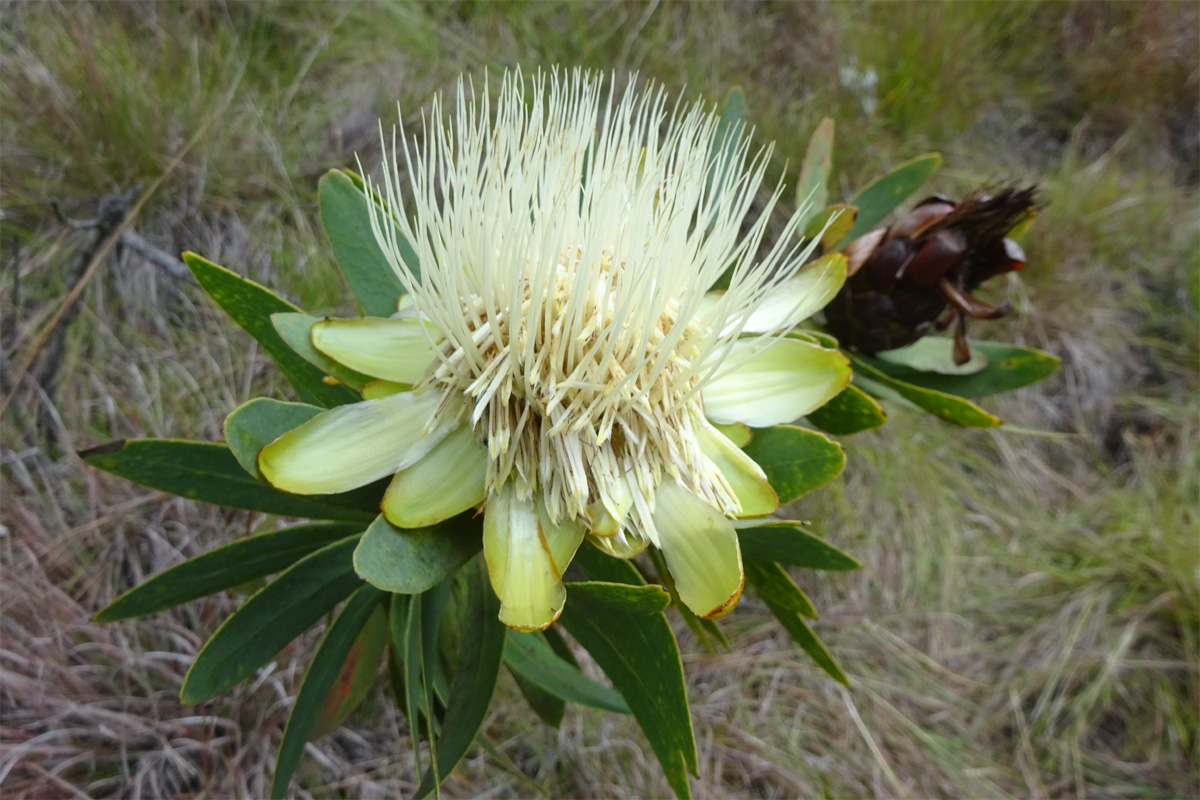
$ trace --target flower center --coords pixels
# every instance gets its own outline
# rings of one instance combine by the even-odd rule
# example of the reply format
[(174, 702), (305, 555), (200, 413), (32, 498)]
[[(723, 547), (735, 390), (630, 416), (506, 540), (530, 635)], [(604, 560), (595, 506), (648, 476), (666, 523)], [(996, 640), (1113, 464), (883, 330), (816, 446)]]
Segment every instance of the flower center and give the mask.
[(608, 520), (614, 532), (642, 535), (649, 529), (655, 491), (666, 478), (673, 478), (726, 514), (735, 515), (741, 509), (731, 487), (698, 444), (697, 429), (706, 424), (699, 388), (703, 375), (693, 368), (706, 332), (694, 319), (679, 319), (677, 301), (652, 304), (657, 314), (645, 314), (645, 304), (628, 303), (610, 253), (590, 276), (569, 261), (569, 252), (539, 287), (526, 280), (503, 310), (490, 307), (478, 294), (462, 299), (463, 314), (472, 337), (446, 345), (431, 382), (463, 394), (471, 411), (470, 422), (489, 452), (488, 493), (512, 481), (523, 498), (539, 490), (551, 520), (576, 519), (594, 530)]

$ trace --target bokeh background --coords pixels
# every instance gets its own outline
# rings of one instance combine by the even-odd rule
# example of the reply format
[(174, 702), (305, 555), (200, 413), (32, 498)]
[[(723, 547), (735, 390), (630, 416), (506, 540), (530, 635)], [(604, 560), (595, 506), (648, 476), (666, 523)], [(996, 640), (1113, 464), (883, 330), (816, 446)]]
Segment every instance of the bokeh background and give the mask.
[[(1006, 420), (1045, 435), (958, 429), (896, 407), (885, 429), (845, 440), (850, 466), (830, 488), (800, 500), (794, 512), (866, 564), (858, 574), (795, 573), (823, 613), (816, 627), (851, 676), (849, 693), (822, 676), (750, 596), (724, 623), (733, 647), (711, 654), (680, 629), (700, 753), (699, 797), (1196, 797), (1200, 626), (1197, 411), (1200, 6), (1195, 3), (455, 2), (38, 2), (0, 4), (0, 295), (4, 390), (78, 277), (77, 254), (89, 236), (56, 218), (91, 218), (102, 196), (160, 182), (131, 227), (166, 254), (190, 249), (279, 290), (311, 311), (350, 313), (353, 305), (318, 224), (316, 182), (327, 168), (377, 162), (377, 120), (418, 122), (434, 94), (487, 70), (577, 65), (663, 84), (672, 93), (718, 105), (739, 85), (758, 139), (777, 141), (772, 172), (792, 182), (809, 135), (824, 115), (838, 122), (832, 199), (841, 200), (899, 161), (937, 149), (946, 163), (929, 187), (954, 196), (997, 180), (1038, 181), (1047, 204), (1026, 239), (1029, 267), (984, 293), (1017, 303), (1013, 317), (973, 328), (975, 335), (1037, 346), (1063, 357), (1063, 371), (1045, 384), (990, 401)], [(145, 490), (83, 467), (73, 451), (119, 437), (220, 438), (224, 414), (254, 394), (289, 395), (267, 358), (194, 286), (123, 247), (88, 280), (42, 385), (23, 384), (1, 430), (0, 790), (7, 797), (263, 797), (290, 701), (316, 639), (298, 640), (250, 685), (200, 707), (181, 707), (176, 694), (191, 657), (240, 598), (209, 599), (139, 622), (97, 626), (88, 618), (120, 591), (172, 564), (253, 529), (261, 520)], [(505, 674), (479, 749), (444, 786), (446, 796), (663, 797), (669, 790), (631, 719), (572, 709), (559, 731), (539, 726)], [(294, 786), (301, 797), (394, 797), (415, 787), (408, 728), (380, 692), (339, 731), (311, 747)]]

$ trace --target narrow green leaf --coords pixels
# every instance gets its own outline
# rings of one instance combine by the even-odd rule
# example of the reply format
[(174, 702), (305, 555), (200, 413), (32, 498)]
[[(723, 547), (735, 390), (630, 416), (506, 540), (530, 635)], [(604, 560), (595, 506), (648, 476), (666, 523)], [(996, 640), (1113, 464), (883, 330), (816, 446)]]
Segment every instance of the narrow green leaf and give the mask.
[(760, 561), (776, 562), (811, 569), (829, 571), (853, 571), (861, 568), (860, 562), (794, 522), (780, 521), (769, 521), (762, 524), (747, 525), (743, 522), (736, 526), (743, 556)]
[(878, 402), (856, 386), (850, 385), (824, 405), (807, 415), (807, 419), (814, 427), (831, 434), (845, 436), (881, 427), (886, 421), (886, 415)]
[(841, 446), (821, 433), (790, 425), (754, 429), (754, 437), (744, 450), (765, 472), (768, 480), (777, 493), (781, 506), (805, 494), (826, 484), (841, 472), (845, 464), (845, 455)]
[[(663, 613), (648, 615), (628, 613), (612, 607), (587, 603), (567, 602), (560, 620), (574, 638), (588, 651), (625, 699), (651, 745), (676, 796), (682, 798), (691, 796), (686, 773), (697, 773), (697, 756), (680, 655), (671, 627)], [(604, 555), (593, 547), (585, 546), (577, 552), (574, 562), (592, 579), (641, 585), (645, 582), (631, 565)]]
[[(710, 164), (706, 178), (706, 195), (719, 194), (721, 189), (735, 176), (734, 156), (744, 137), (744, 129), (742, 121), (744, 116), (744, 98), (740, 88), (734, 88), (728, 96), (721, 113), (709, 157)], [(715, 281), (710, 290), (728, 289), (735, 265), (731, 263), (720, 277)], [(716, 221), (714, 217), (705, 223), (710, 232)]]
[(450, 695), (450, 681), (445, 669), (442, 630), (443, 626), (454, 625), (463, 630), (462, 619), (449, 619), (447, 613), (455, 581), (455, 574), (448, 574), (437, 584), (424, 592), (421, 607), (421, 627), (423, 668), (427, 705), (432, 708), (436, 700), (444, 705)]
[[(309, 734), (309, 741), (316, 741), (337, 729), (363, 702), (374, 686), (380, 665), (386, 653), (389, 636), (386, 614), (382, 604), (377, 604), (346, 655)], [(387, 594), (378, 591), (380, 602)], [(368, 587), (362, 587), (355, 594), (362, 593)]]
[(579, 670), (578, 666), (569, 663), (556, 654), (540, 633), (521, 633), (513, 631), (509, 633), (506, 640), (504, 657), (511, 670), (533, 684), (566, 701), (623, 714), (630, 713), (629, 706), (619, 693), (594, 681)]
[[(276, 761), (271, 792), (271, 797), (284, 797), (287, 793), (288, 784), (310, 739), (320, 737), (319, 726), (330, 722), (328, 698), (339, 691), (339, 681), (343, 679), (347, 660), (354, 657), (359, 638), (369, 620), (373, 619), (385, 594), (365, 584), (356, 590), (325, 635), (306, 672), (287, 722)], [(376, 655), (371, 672), (372, 680), (379, 661)]]
[(389, 612), (389, 622), (392, 644), (389, 665), (393, 691), (397, 698), (397, 704), (406, 717), (414, 745), (415, 768), (418, 774), (422, 771), (422, 759), (419, 744), (422, 734), (421, 718), (426, 709), (422, 692), (421, 623), (421, 594), (408, 595), (392, 594)]
[(498, 621), (499, 601), (492, 589), (481, 559), (477, 559), (466, 571), (471, 587), (463, 621), (464, 626), (463, 649), (452, 686), (442, 726), (442, 733), (436, 741), (436, 749), (431, 750), (434, 763), (424, 775), (415, 797), (427, 797), (461, 760), (477, 736), (486, 716), (495, 688), (505, 646), (506, 627)]
[[(424, 607), (428, 598), (428, 592), (412, 596), (406, 630), (406, 662), (408, 666), (408, 691), (410, 698), (410, 707), (416, 709), (420, 715), (413, 720), (417, 725), (415, 736), (418, 742), (423, 734), (433, 750), (433, 739), (438, 729), (439, 722), (431, 688), (431, 680), (426, 670), (431, 655), (425, 652), (425, 642), (429, 638), (424, 627), (428, 617)], [(436, 754), (431, 752), (431, 757), (436, 758)]]
[[(396, 313), (404, 288), (375, 239), (370, 222), (371, 211), (359, 181), (345, 171), (331, 170), (322, 177), (318, 186), (318, 198), (322, 222), (340, 268), (346, 277), (365, 315), (387, 317)], [(408, 242), (398, 235), (398, 242), (406, 265), (416, 273), (417, 258)], [(378, 214), (391, 213), (379, 207)]]
[(965, 398), (981, 397), (1009, 391), (1037, 383), (1055, 374), (1061, 366), (1060, 359), (1043, 351), (1009, 344), (982, 341), (970, 343), (971, 349), (987, 357), (987, 366), (971, 375), (948, 375), (919, 371), (876, 358), (860, 357), (863, 362), (892, 377), (915, 386)]
[(200, 651), (186, 675), (180, 696), (183, 703), (192, 704), (209, 700), (248, 677), (362, 584), (352, 567), (351, 556), (361, 536), (351, 536), (320, 549), (301, 559), (250, 598), (221, 625)]
[(383, 487), (376, 484), (343, 494), (306, 496), (290, 495), (258, 481), (244, 470), (233, 453), (223, 444), (163, 439), (134, 439), (115, 441), (78, 453), (90, 465), (140, 484), (196, 501), (284, 516), (370, 523), (377, 515)]
[[(774, 615), (797, 643), (835, 680), (849, 687), (848, 679), (834, 658), (805, 620), (794, 609), (804, 603), (794, 597), (781, 600), (780, 595), (785, 585), (777, 580), (772, 583), (772, 570), (782, 573), (778, 566), (749, 560), (745, 564), (747, 579), (758, 588), (760, 582), (769, 583), (771, 594), (762, 593), (763, 600)], [(794, 587), (794, 583), (783, 573), (784, 579)]]
[(280, 312), (295, 312), (301, 310), (263, 286), (244, 278), (191, 252), (186, 252), (181, 256), (201, 286), (232, 319), (258, 341), (270, 355), (303, 401), (327, 407), (355, 402), (361, 398), (347, 387), (327, 383), (323, 372), (303, 359), (280, 336), (271, 322), (271, 315)]
[(773, 562), (750, 558), (747, 573), (754, 572), (753, 584), (763, 598), (773, 601), (773, 606), (811, 619), (817, 619), (817, 611), (811, 601), (780, 565)]
[(566, 704), (565, 700), (537, 685), (515, 669), (506, 657), (506, 664), (521, 694), (534, 712), (545, 724), (556, 729), (560, 727), (565, 714)]
[(299, 355), (326, 374), (346, 385), (359, 390), (376, 379), (353, 370), (317, 350), (312, 343), (311, 326), (324, 318), (298, 312), (283, 312), (270, 315), (272, 323), (283, 340)]
[(662, 612), (670, 603), (670, 596), (662, 586), (651, 584), (639, 586), (601, 581), (565, 583), (568, 594), (568, 601), (591, 604), (607, 605), (626, 610), (632, 613), (653, 614)]
[(859, 209), (858, 216), (853, 227), (840, 243), (838, 248), (872, 230), (910, 196), (929, 180), (941, 165), (942, 157), (937, 153), (930, 153), (904, 162), (860, 191), (849, 203)]
[(729, 94), (721, 113), (713, 142), (713, 150), (709, 156), (712, 163), (710, 167), (707, 182), (708, 187), (718, 192), (722, 186), (732, 178), (733, 157), (744, 136), (743, 116), (745, 111), (743, 94), (740, 88), (734, 88)]
[(123, 594), (96, 614), (93, 619), (98, 622), (109, 622), (143, 616), (193, 600), (226, 590), (285, 569), (304, 556), (331, 543), (360, 532), (363, 525), (344, 523), (313, 523), (262, 533), (224, 545), (165, 570)]
[(578, 670), (580, 665), (570, 645), (562, 635), (558, 628), (553, 626), (541, 632), (541, 636), (549, 645), (557, 656)]
[(362, 578), (383, 590), (403, 594), (415, 594), (425, 591), (438, 584), (482, 548), (482, 534), (478, 520), (468, 513), (427, 528), (403, 529), (394, 527), (380, 514), (368, 529), (354, 555), (354, 566)]
[(826, 117), (821, 122), (810, 139), (798, 179), (796, 202), (798, 206), (806, 202), (810, 204), (800, 223), (801, 229), (826, 204), (828, 197), (827, 183), (831, 172), (835, 125), (832, 118)]
[(892, 377), (877, 368), (860, 356), (850, 354), (851, 361), (856, 372), (885, 387), (925, 411), (938, 417), (963, 426), (984, 428), (1001, 426), (1001, 420), (968, 400), (943, 392), (918, 386)]

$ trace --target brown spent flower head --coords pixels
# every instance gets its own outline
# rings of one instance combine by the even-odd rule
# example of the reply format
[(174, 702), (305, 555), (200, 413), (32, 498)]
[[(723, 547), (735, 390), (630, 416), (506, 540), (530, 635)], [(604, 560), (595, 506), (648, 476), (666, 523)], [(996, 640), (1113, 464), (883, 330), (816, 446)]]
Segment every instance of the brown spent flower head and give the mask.
[(967, 363), (971, 355), (966, 338), (967, 319), (996, 319), (1012, 311), (1008, 300), (995, 307), (972, 296), (971, 292), (991, 277), (1023, 268), (1026, 259), (1021, 247), (1006, 235), (1037, 212), (1036, 186), (1023, 188), (1005, 187), (993, 193), (977, 192), (955, 202), (941, 195), (928, 196), (890, 226), (878, 228), (851, 242), (844, 250), (850, 276), (834, 301), (825, 309), (827, 327), (842, 343), (869, 354), (908, 346), (934, 329), (943, 330), (954, 324), (955, 362)]

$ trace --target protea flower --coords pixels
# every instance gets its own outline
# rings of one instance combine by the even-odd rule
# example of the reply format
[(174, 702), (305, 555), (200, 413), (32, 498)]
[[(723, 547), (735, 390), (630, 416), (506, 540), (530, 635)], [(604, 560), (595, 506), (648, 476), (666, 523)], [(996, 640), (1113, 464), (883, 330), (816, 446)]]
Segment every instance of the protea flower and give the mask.
[(1035, 188), (1008, 187), (992, 193), (981, 192), (969, 195), (956, 203), (941, 195), (928, 196), (892, 225), (875, 229), (852, 242), (843, 250), (848, 259), (849, 280), (825, 312), (827, 326), (840, 342), (869, 354), (899, 348), (915, 342), (936, 327), (942, 330), (954, 324), (954, 358), (961, 365), (971, 358), (966, 336), (967, 319), (996, 319), (1012, 311), (1009, 300), (993, 307), (970, 293), (991, 277), (1023, 268), (1026, 258), (1020, 246), (1006, 235), (1036, 212)]
[[(400, 132), (410, 194), (400, 191), (395, 135), (381, 190), (392, 210), (372, 219), (373, 233), (408, 294), (392, 318), (328, 319), (312, 326), (314, 347), (354, 370), (379, 378), (364, 391), (364, 402), (328, 410), (262, 449), (260, 468), (273, 485), (296, 494), (341, 492), (394, 474), (381, 506), (387, 521), (404, 529), (431, 525), (471, 509), (482, 509), (484, 555), (505, 624), (520, 630), (541, 630), (557, 619), (566, 598), (561, 576), (585, 537), (616, 557), (631, 557), (649, 545), (660, 548), (683, 602), (702, 617), (716, 617), (735, 606), (744, 583), (733, 519), (771, 514), (779, 503), (761, 468), (722, 433), (721, 425), (767, 426), (791, 421), (822, 404), (848, 384), (851, 372), (844, 356), (785, 330), (825, 305), (844, 281), (846, 263), (839, 255), (800, 269), (809, 254), (792, 217), (765, 256), (757, 257), (780, 186), (744, 234), (739, 233), (764, 176), (770, 148), (750, 156), (748, 140), (730, 145), (727, 167), (716, 164), (718, 120), (699, 106), (668, 108), (662, 89), (601, 100), (602, 80), (577, 73), (536, 77), (528, 94), (520, 74), (505, 76), (493, 116), (486, 87), (480, 102), (461, 83), (452, 116), (436, 102), (423, 144), (411, 145)], [(724, 293), (705, 292), (732, 264), (733, 277)]]

